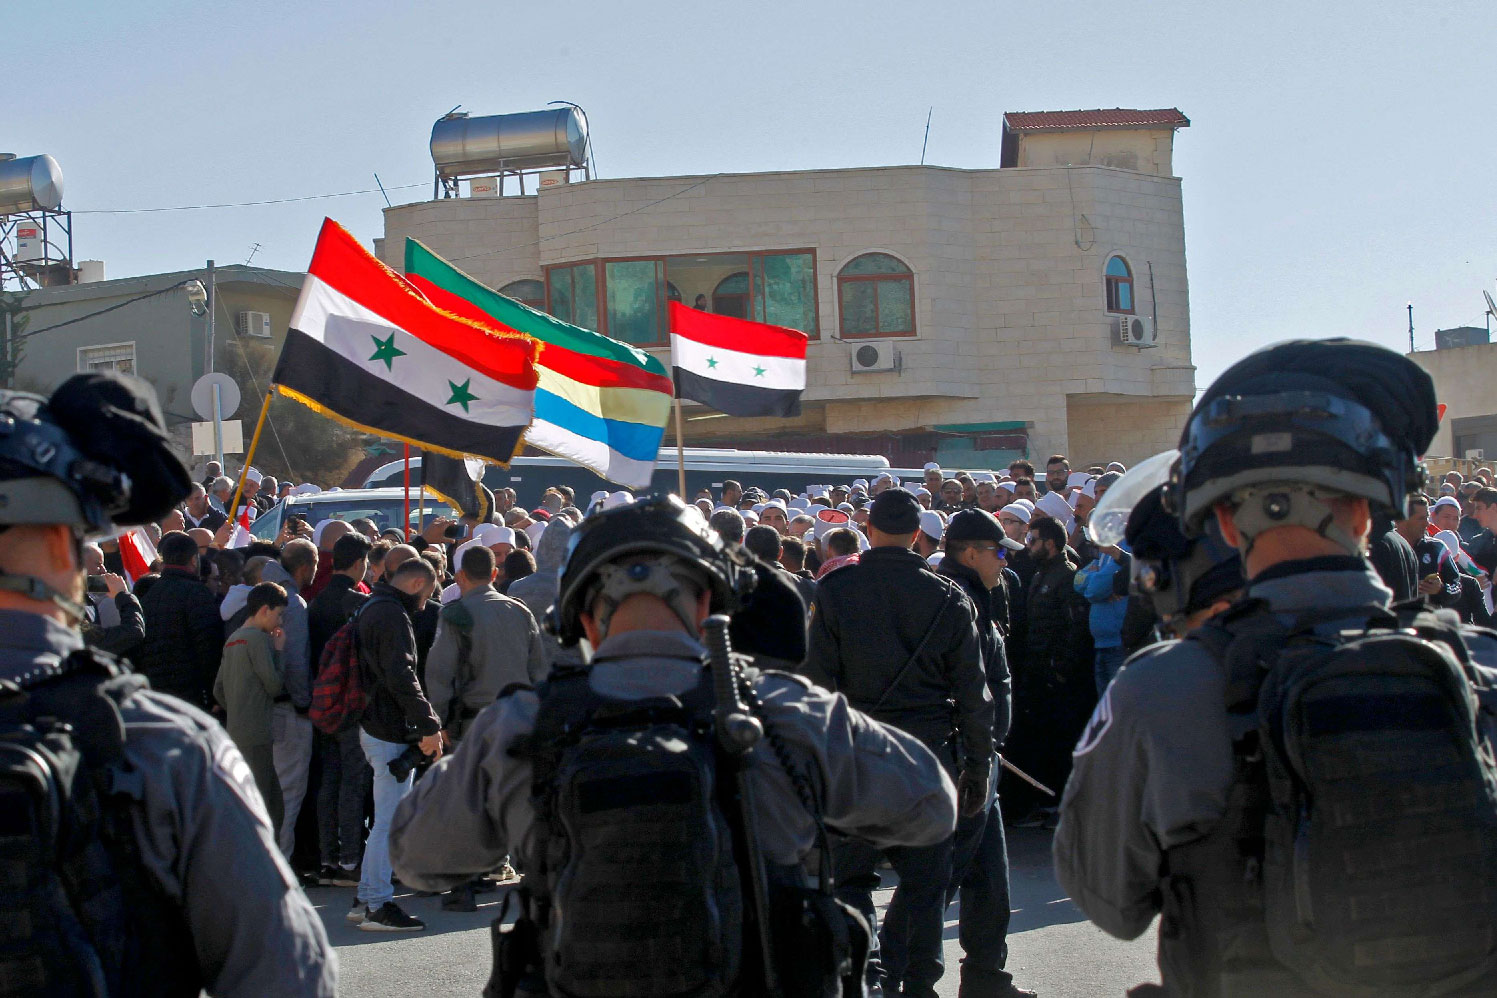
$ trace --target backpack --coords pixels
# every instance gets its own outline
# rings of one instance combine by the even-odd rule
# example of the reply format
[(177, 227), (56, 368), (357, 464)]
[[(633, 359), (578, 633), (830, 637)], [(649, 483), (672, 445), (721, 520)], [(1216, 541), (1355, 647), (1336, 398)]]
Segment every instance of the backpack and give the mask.
[(519, 748), (533, 764), (532, 797), (544, 843), (537, 868), (527, 871), (523, 897), (536, 928), (546, 991), (556, 998), (598, 998), (615, 995), (714, 998), (738, 992), (744, 946), (745, 896), (734, 828), (723, 800), (732, 781), (720, 760), (712, 728), (713, 690), (707, 669), (696, 686), (680, 696), (634, 701), (615, 700), (593, 692), (584, 669), (563, 669), (537, 687), (540, 704), (533, 732)]
[(329, 638), (324, 647), (312, 687), (312, 700), (307, 715), (317, 729), (329, 736), (338, 734), (359, 724), (367, 707), (368, 700), (360, 663), (357, 630), (359, 617), (375, 599), (371, 598), (343, 625)]
[(202, 981), (183, 913), (149, 882), (134, 840), (129, 811), (142, 797), (141, 777), (124, 763), (124, 723), (117, 703), (148, 684), (97, 651), (87, 650), (71, 654), (57, 670), (40, 670), (18, 681), (0, 681), (0, 851), (5, 857), (0, 904), (0, 998), (69, 998), (73, 996), (198, 995)]
[(1195, 635), (1227, 666), (1229, 716), (1249, 725), (1234, 747), (1241, 786), (1231, 796), (1256, 801), (1239, 833), (1261, 887), (1262, 914), (1271, 956), (1317, 992), (1342, 996), (1414, 998), (1460, 992), (1497, 975), (1497, 767), (1493, 755), (1491, 718), (1482, 716), (1478, 696), (1491, 708), (1490, 676), (1472, 664), (1460, 628), (1431, 612), (1377, 615), (1364, 627), (1327, 634), (1330, 618), (1305, 615), (1287, 626), (1263, 605), (1249, 602), (1209, 624)]

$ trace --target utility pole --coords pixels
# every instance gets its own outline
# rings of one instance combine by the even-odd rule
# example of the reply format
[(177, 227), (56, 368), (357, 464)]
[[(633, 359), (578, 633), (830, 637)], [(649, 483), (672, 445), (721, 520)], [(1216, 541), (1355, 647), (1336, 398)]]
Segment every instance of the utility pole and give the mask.
[(215, 357), (216, 282), (215, 262), (210, 258), (205, 265), (208, 273), (207, 290), (207, 342), (205, 364), (205, 373), (211, 373), (216, 370)]
[(1412, 301), (1407, 302), (1408, 320), (1408, 328), (1410, 348), (1410, 353), (1415, 352), (1415, 342), (1413, 318), (1413, 306)]

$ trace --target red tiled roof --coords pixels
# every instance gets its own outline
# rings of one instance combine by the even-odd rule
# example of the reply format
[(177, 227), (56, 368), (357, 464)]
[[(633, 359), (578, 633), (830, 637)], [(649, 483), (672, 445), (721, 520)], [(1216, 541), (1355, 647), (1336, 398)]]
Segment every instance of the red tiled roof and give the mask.
[(1027, 112), (1008, 112), (1004, 118), (1010, 130), (1024, 132), (1097, 128), (1189, 127), (1190, 121), (1176, 108), (1144, 110), (1116, 108), (1090, 110)]

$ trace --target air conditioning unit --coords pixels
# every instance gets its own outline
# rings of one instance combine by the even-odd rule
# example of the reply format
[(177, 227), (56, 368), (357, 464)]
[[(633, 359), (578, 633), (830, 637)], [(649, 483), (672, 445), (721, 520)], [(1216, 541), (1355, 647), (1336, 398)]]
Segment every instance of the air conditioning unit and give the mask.
[(854, 344), (851, 350), (851, 369), (853, 373), (896, 371), (900, 369), (900, 355), (891, 342), (866, 342)]
[(269, 313), (258, 311), (241, 311), (235, 315), (235, 330), (238, 335), (265, 338), (271, 338), (271, 318)]
[(1152, 317), (1137, 315), (1115, 315), (1112, 320), (1117, 344), (1139, 348), (1151, 348), (1157, 346), (1157, 333)]

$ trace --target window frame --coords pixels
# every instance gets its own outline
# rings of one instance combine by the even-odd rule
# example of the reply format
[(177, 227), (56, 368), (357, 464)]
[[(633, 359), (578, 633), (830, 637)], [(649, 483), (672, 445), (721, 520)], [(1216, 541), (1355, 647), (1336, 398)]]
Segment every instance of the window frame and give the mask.
[[(130, 370), (124, 373), (139, 376), (137, 340), (98, 344), (92, 344), (76, 348), (76, 373), (88, 373), (107, 369), (90, 366), (85, 366), (84, 355), (85, 351), (93, 351), (113, 349), (129, 348), (130, 354), (129, 360)], [(112, 362), (115, 366), (108, 368), (109, 371), (118, 371), (118, 360)]]
[[(837, 296), (839, 338), (851, 340), (868, 340), (886, 338), (910, 338), (918, 336), (917, 301), (915, 295), (914, 270), (904, 258), (898, 254), (879, 249), (870, 249), (855, 254), (842, 264), (835, 277)], [(881, 281), (906, 283), (909, 291), (910, 311), (910, 326), (907, 331), (889, 332), (879, 331), (878, 294), (877, 284)], [(846, 325), (846, 314), (843, 291), (844, 284), (868, 283), (873, 285), (874, 321), (874, 331), (869, 333), (849, 332)], [(897, 261), (906, 268), (903, 274), (846, 274), (847, 268), (857, 260), (869, 255), (880, 255), (889, 257)]]
[[(657, 303), (660, 319), (659, 339), (648, 343), (633, 343), (629, 345), (644, 349), (655, 349), (669, 346), (670, 340), (668, 317), (669, 287), (674, 285), (668, 278), (670, 258), (686, 256), (747, 256), (748, 290), (746, 296), (746, 311), (749, 321), (754, 321), (759, 296), (755, 290), (763, 281), (763, 258), (771, 256), (809, 256), (811, 271), (810, 287), (812, 291), (811, 312), (815, 329), (807, 334), (811, 341), (819, 340), (821, 323), (820, 308), (819, 263), (817, 251), (812, 247), (797, 248), (634, 255), (588, 258), (542, 266), (546, 298), (541, 310), (551, 315), (553, 272), (591, 265), (594, 271), (595, 308), (599, 327), (596, 331), (610, 337), (607, 297), (607, 265), (614, 263), (652, 261), (657, 264)], [(575, 324), (572, 316), (563, 320)], [(575, 316), (575, 295), (572, 309)]]
[[(1117, 315), (1137, 315), (1137, 285), (1131, 265), (1121, 253), (1112, 253), (1106, 259), (1103, 270), (1104, 282), (1104, 305), (1107, 313)], [(1126, 309), (1116, 307), (1119, 300), (1117, 288), (1127, 284), (1130, 307)], [(1127, 272), (1127, 277), (1109, 274), (1107, 270), (1113, 260), (1119, 260)]]

